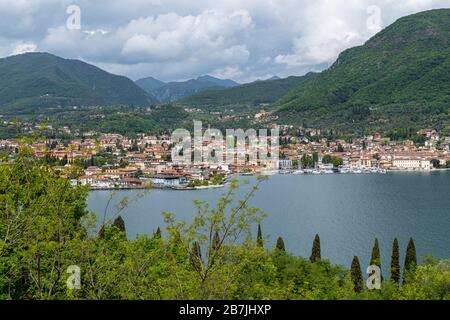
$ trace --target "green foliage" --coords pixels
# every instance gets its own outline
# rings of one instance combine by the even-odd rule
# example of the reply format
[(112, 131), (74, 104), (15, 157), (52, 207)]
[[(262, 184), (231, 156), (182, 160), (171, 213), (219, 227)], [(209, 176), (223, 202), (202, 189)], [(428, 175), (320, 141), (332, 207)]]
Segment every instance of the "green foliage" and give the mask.
[(314, 238), (310, 260), (312, 263), (319, 261), (321, 258), (321, 251), (320, 238), (318, 234)]
[(303, 168), (313, 168), (314, 166), (314, 162), (313, 157), (308, 155), (304, 154), (301, 159), (301, 164)]
[(281, 236), (277, 239), (276, 246), (276, 250), (278, 250), (282, 252), (285, 252), (286, 251), (284, 241)]
[(414, 272), (413, 272), (408, 280), (408, 284), (403, 287), (400, 295), (402, 299), (438, 300), (450, 300), (450, 260), (445, 260), (443, 261), (436, 261), (433, 263), (422, 266), (418, 266)]
[(126, 233), (125, 222), (121, 216), (120, 215), (114, 220), (113, 224), (119, 231), (124, 233), (125, 235)]
[(49, 115), (49, 122), (57, 126), (66, 126), (74, 130), (80, 130), (84, 132), (93, 130), (105, 133), (118, 133), (124, 135), (132, 135), (138, 133), (143, 133), (166, 134), (171, 132), (174, 127), (184, 127), (188, 129), (192, 126), (192, 120), (187, 112), (180, 107), (172, 105), (163, 105), (151, 109), (134, 107), (122, 106), (96, 107), (80, 107), (76, 110), (72, 110), (65, 108), (56, 111)]
[(203, 264), (202, 261), (201, 249), (200, 245), (198, 241), (196, 241), (192, 246), (192, 250), (190, 254), (190, 262), (192, 267), (196, 272), (201, 273)]
[(257, 237), (256, 242), (258, 247), (263, 248), (264, 246), (264, 242), (262, 234), (261, 226), (259, 223), (258, 225)]
[(157, 239), (161, 239), (162, 237), (162, 233), (160, 227), (158, 227), (156, 232), (154, 234), (154, 238)]
[(372, 251), (370, 263), (371, 266), (374, 265), (378, 266), (381, 270), (381, 257), (379, 245), (378, 239), (375, 239), (374, 245)]
[(322, 163), (327, 164), (333, 164), (334, 167), (338, 167), (342, 165), (343, 163), (343, 159), (339, 157), (329, 155), (325, 155), (322, 159)]
[(40, 166), (32, 156), (30, 150), (22, 150), (13, 165), (4, 164), (0, 165), (0, 294), (1, 298), (24, 299), (41, 299), (52, 298), (60, 289), (59, 285), (62, 281), (65, 270), (64, 266), (68, 264), (67, 255), (70, 250), (70, 243), (76, 238), (86, 238), (86, 233), (81, 222), (89, 216), (85, 210), (88, 191), (85, 187), (72, 187), (69, 181), (44, 166)]
[(416, 250), (414, 241), (411, 237), (410, 239), (407, 247), (404, 266), (403, 283), (404, 284), (408, 282), (408, 279), (414, 271), (417, 265), (417, 261)]
[[(68, 180), (48, 166), (37, 161), (25, 148), (19, 154), (15, 163), (0, 164), (0, 299), (131, 299), (173, 299), (347, 299), (450, 299), (450, 261), (427, 260), (425, 265), (416, 266), (413, 242), (408, 247), (410, 265), (408, 281), (402, 288), (390, 281), (383, 282), (381, 291), (364, 292), (360, 262), (356, 256), (350, 271), (318, 257), (314, 261), (291, 255), (284, 250), (284, 242), (279, 238), (276, 248), (270, 251), (258, 246), (252, 238), (251, 231), (266, 214), (249, 205), (249, 201), (264, 179), (260, 178), (244, 195), (237, 180), (231, 181), (229, 190), (212, 206), (207, 202), (196, 201), (197, 213), (190, 223), (176, 220), (173, 214), (165, 213), (166, 230), (164, 238), (159, 228), (151, 238), (145, 235), (129, 241), (124, 234), (124, 220), (118, 218), (112, 223), (104, 222), (100, 224), (86, 210), (87, 187), (72, 187)], [(79, 266), (81, 273), (81, 289), (72, 290), (67, 288), (67, 268), (74, 265)], [(130, 203), (126, 198), (117, 207), (119, 213)], [(96, 235), (101, 225), (101, 236)]]
[(435, 168), (440, 168), (440, 161), (437, 159), (433, 159), (430, 161), (434, 169)]
[(391, 281), (397, 284), (401, 283), (400, 282), (400, 261), (399, 244), (397, 238), (395, 238), (393, 242), (392, 251), (391, 262), (391, 266), (390, 270), (391, 274)]
[(360, 293), (364, 291), (364, 286), (361, 268), (360, 264), (359, 259), (356, 255), (353, 259), (351, 266), (351, 277), (353, 285), (354, 290), (356, 293)]

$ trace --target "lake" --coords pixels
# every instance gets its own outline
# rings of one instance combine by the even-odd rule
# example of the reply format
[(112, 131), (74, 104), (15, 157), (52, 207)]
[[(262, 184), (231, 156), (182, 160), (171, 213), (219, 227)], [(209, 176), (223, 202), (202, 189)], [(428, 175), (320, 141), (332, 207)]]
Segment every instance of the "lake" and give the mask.
[[(264, 210), (268, 215), (261, 225), (265, 236), (270, 236), (266, 247), (273, 246), (278, 236), (283, 236), (287, 250), (297, 255), (309, 257), (314, 236), (317, 232), (321, 238), (322, 256), (329, 259), (334, 263), (349, 266), (354, 255), (359, 256), (363, 269), (369, 264), (371, 251), (375, 237), (379, 239), (382, 256), (383, 270), (387, 270), (390, 260), (392, 242), (395, 237), (399, 238), (402, 262), (409, 237), (414, 237), (419, 260), (428, 255), (443, 258), (450, 258), (450, 171), (437, 172), (372, 174), (286, 175), (273, 175), (265, 182), (250, 203)], [(161, 213), (166, 211), (175, 213), (179, 219), (188, 220), (195, 214), (193, 200), (203, 200), (214, 203), (227, 189), (212, 189), (197, 191), (149, 190), (143, 198), (131, 203), (123, 214), (129, 238), (141, 234), (150, 234), (160, 226), (162, 230), (164, 225)], [(102, 216), (111, 191), (92, 191), (88, 200), (88, 208)], [(118, 191), (114, 196), (114, 204), (125, 196), (132, 198), (140, 191)]]

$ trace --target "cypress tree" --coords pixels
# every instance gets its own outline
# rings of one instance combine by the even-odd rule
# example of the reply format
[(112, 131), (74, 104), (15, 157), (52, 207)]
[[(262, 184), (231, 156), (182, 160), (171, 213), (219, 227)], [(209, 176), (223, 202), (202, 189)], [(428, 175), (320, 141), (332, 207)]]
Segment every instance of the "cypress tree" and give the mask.
[(314, 263), (315, 262), (321, 259), (321, 251), (320, 238), (318, 234), (317, 233), (313, 242), (312, 253), (311, 251), (310, 261)]
[(199, 242), (195, 241), (197, 242), (194, 242), (192, 250), (190, 254), (190, 261), (191, 265), (195, 271), (200, 272), (202, 268), (202, 264), (201, 259), (202, 259), (201, 254), (201, 250)]
[(399, 250), (399, 246), (397, 238), (395, 238), (393, 244), (392, 248), (391, 265), (391, 281), (397, 284), (401, 283), (400, 282), (400, 263)]
[(357, 256), (354, 256), (351, 266), (351, 279), (353, 283), (354, 287), (354, 291), (358, 293), (363, 292), (364, 288), (362, 273), (360, 264), (359, 260)]
[(404, 271), (403, 274), (403, 283), (404, 285), (407, 281), (407, 277), (414, 271), (417, 264), (416, 248), (415, 247), (414, 241), (411, 237), (410, 239), (407, 248), (405, 259)]
[[(374, 265), (378, 266), (380, 269), (381, 271), (381, 257), (379, 245), (378, 239), (376, 237), (375, 242), (372, 251), (371, 259), (370, 264), (371, 266)], [(381, 274), (381, 279), (383, 279), (382, 275)]]
[(277, 240), (276, 246), (276, 250), (283, 252), (285, 252), (285, 246), (284, 241), (280, 236)]
[(258, 228), (257, 239), (257, 246), (263, 248), (264, 246), (263, 238), (262, 233), (261, 226), (262, 225), (258, 224)]
[(161, 239), (162, 237), (162, 235), (160, 227), (158, 227), (156, 232), (154, 234), (154, 238), (157, 239)]
[(120, 215), (114, 220), (113, 224), (116, 228), (122, 232), (126, 233), (125, 224), (125, 223), (122, 217)]

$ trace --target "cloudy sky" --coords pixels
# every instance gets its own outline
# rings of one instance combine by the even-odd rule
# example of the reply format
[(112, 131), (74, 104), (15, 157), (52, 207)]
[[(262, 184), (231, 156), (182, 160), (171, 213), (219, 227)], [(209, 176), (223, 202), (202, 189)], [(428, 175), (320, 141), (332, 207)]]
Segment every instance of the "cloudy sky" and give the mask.
[(149, 75), (165, 81), (186, 79), (205, 74), (246, 82), (273, 76), (301, 75), (310, 71), (320, 71), (330, 65), (341, 51), (347, 48), (362, 44), (378, 31), (402, 16), (434, 8), (450, 7), (450, 0), (189, 0), (70, 0), (0, 0), (0, 56), (3, 57), (30, 51), (45, 51), (67, 58), (75, 58), (94, 64), (111, 72), (128, 76), (134, 80)]

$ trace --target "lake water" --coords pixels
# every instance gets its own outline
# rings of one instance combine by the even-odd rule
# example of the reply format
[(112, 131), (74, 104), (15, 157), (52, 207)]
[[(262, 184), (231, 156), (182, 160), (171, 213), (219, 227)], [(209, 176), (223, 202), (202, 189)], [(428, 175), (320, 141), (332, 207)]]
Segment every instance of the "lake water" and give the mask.
[[(387, 270), (390, 260), (392, 242), (395, 237), (399, 238), (402, 262), (409, 237), (414, 237), (419, 260), (428, 255), (444, 258), (450, 258), (450, 172), (368, 174), (364, 175), (350, 174), (310, 175), (273, 175), (265, 182), (250, 203), (264, 210), (269, 215), (262, 223), (263, 234), (270, 237), (267, 246), (273, 246), (278, 236), (283, 236), (287, 250), (297, 255), (309, 257), (314, 236), (318, 232), (321, 238), (322, 256), (329, 259), (334, 263), (349, 266), (354, 255), (358, 255), (363, 266), (368, 266), (374, 238), (379, 238), (382, 254), (383, 269)], [(133, 237), (139, 234), (150, 234), (160, 226), (162, 230), (164, 225), (161, 213), (165, 211), (175, 213), (179, 219), (189, 220), (195, 213), (193, 200), (199, 199), (214, 203), (227, 189), (211, 189), (199, 191), (152, 190), (138, 201), (130, 204), (123, 215), (129, 237)], [(95, 191), (90, 194), (88, 202), (89, 208), (101, 216), (111, 193), (107, 191)], [(125, 196), (131, 198), (139, 191), (120, 191), (113, 196), (116, 202)]]

